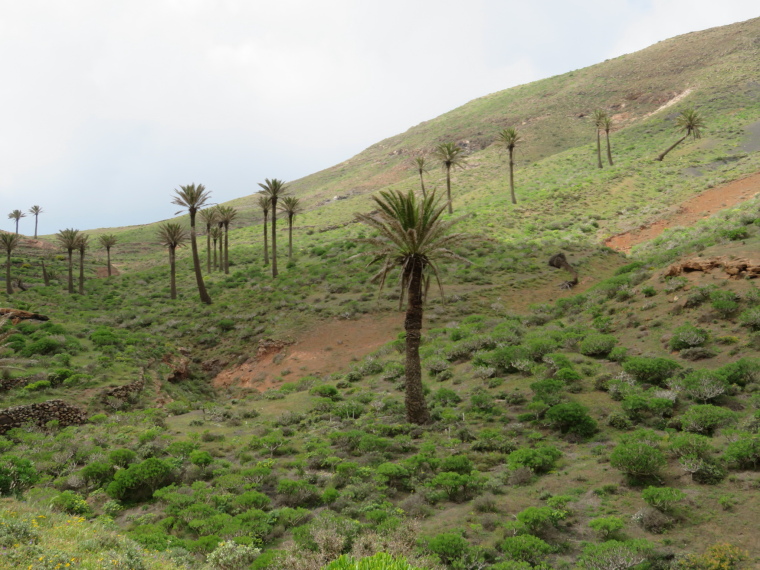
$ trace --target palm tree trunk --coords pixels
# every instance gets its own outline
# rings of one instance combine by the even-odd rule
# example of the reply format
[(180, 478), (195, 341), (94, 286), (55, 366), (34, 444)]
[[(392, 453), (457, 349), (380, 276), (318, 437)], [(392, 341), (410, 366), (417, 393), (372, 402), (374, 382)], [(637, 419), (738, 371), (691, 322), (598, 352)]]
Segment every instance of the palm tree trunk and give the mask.
[(216, 271), (217, 269), (218, 264), (217, 259), (217, 241), (215, 238), (213, 241), (213, 270)]
[(269, 265), (269, 255), (268, 244), (267, 221), (267, 212), (264, 215), (264, 225), (263, 229), (264, 233), (264, 266)]
[(224, 273), (229, 275), (229, 245), (228, 240), (229, 228), (229, 224), (225, 223), (224, 228)]
[(205, 287), (202, 275), (198, 251), (195, 226), (195, 210), (190, 210), (191, 233), (191, 245), (194, 269), (200, 297), (202, 302), (211, 305), (212, 301)]
[(223, 235), (220, 235), (219, 240), (219, 252), (218, 271), (223, 271), (224, 267), (224, 246)]
[(210, 231), (211, 227), (210, 224), (206, 224), (207, 234), (207, 273), (210, 274), (211, 272), (211, 240)]
[(16, 219), (15, 222), (15, 234), (18, 235), (18, 231), (19, 219)]
[(169, 249), (170, 273), (170, 298), (175, 300), (177, 295), (176, 286), (176, 273), (175, 252), (175, 248), (170, 246)]
[(49, 286), (50, 284), (49, 280), (49, 276), (45, 267), (44, 260), (41, 260), (43, 279), (45, 286)]
[(11, 252), (10, 249), (7, 253), (6, 272), (6, 292), (9, 296), (13, 294), (13, 289), (11, 283)]
[(289, 242), (288, 247), (289, 245), (288, 254), (288, 258), (292, 260), (292, 232), (293, 218), (290, 214), (288, 218), (289, 229), (288, 227), (289, 237)]
[(598, 127), (597, 129), (597, 148), (598, 168), (600, 169), (604, 168), (603, 167), (601, 156), (601, 146), (600, 131)]
[(406, 359), (405, 366), (406, 386), (405, 403), (408, 423), (423, 424), (429, 423), (430, 417), (423, 393), (421, 366), (419, 351), (423, 313), (422, 264), (421, 260), (413, 259), (408, 291), (408, 302), (405, 320), (406, 342)]
[(426, 191), (424, 183), (423, 173), (422, 169), (419, 169), (419, 173), (423, 198), (426, 198)]
[(79, 274), (79, 283), (78, 290), (80, 295), (84, 295), (84, 251), (80, 250)]
[(453, 211), (451, 196), (451, 192), (450, 171), (451, 167), (447, 165), (446, 173), (447, 191), (448, 209), (448, 213), (452, 215)]
[(686, 135), (677, 141), (663, 152), (659, 155), (657, 156), (655, 160), (658, 161), (662, 161), (667, 154), (682, 142), (688, 137), (688, 132)]
[(509, 148), (509, 166), (510, 186), (511, 198), (512, 204), (517, 204), (514, 187), (514, 167), (513, 154), (514, 150), (511, 148)]
[(272, 274), (273, 278), (276, 278), (278, 274), (277, 267), (277, 258), (276, 235), (276, 208), (277, 204), (275, 199), (273, 199), (272, 204), (272, 228), (271, 232), (272, 250)]
[(609, 130), (606, 130), (606, 131), (607, 155), (608, 161), (610, 166), (613, 166), (613, 161), (611, 152), (611, 148), (609, 134)]
[(73, 279), (73, 249), (69, 249), (68, 252), (68, 294), (74, 294)]
[(35, 214), (35, 230), (34, 237), (35, 241), (37, 239), (38, 231), (38, 215)]
[(107, 247), (107, 271), (108, 277), (109, 279), (112, 275), (111, 263), (110, 258), (110, 247)]

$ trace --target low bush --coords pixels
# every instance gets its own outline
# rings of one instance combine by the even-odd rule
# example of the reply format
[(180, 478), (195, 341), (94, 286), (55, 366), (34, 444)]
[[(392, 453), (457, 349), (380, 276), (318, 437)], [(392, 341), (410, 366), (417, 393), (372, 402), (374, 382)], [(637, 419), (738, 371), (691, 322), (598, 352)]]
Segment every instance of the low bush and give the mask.
[(508, 455), (507, 460), (508, 467), (513, 470), (523, 467), (530, 469), (536, 473), (543, 473), (551, 470), (556, 462), (563, 454), (555, 447), (547, 445), (541, 445), (534, 448), (524, 448), (514, 451)]
[(622, 472), (630, 478), (635, 479), (647, 479), (658, 475), (661, 468), (665, 466), (666, 462), (666, 458), (660, 450), (645, 443), (630, 443), (618, 445), (613, 451), (610, 457), (610, 461), (611, 465)]
[(630, 357), (622, 365), (625, 372), (631, 375), (638, 381), (658, 385), (662, 385), (669, 378), (682, 368), (678, 363), (672, 360), (664, 358)]
[(64, 491), (53, 499), (51, 503), (52, 507), (59, 512), (63, 512), (74, 515), (88, 516), (92, 514), (92, 510), (90, 506), (81, 495), (73, 491), (67, 490), (69, 491)]
[(691, 348), (703, 346), (708, 340), (709, 336), (707, 332), (703, 329), (695, 327), (688, 323), (680, 326), (675, 329), (669, 342), (669, 346), (671, 350), (678, 351)]
[(547, 411), (545, 416), (552, 426), (563, 434), (570, 433), (583, 437), (589, 437), (597, 431), (597, 424), (595, 420), (589, 416), (586, 407), (574, 402), (569, 403), (559, 404), (552, 407)]
[(500, 545), (501, 550), (512, 560), (525, 562), (532, 565), (538, 564), (555, 550), (552, 546), (540, 538), (530, 535), (520, 535), (504, 539)]
[(682, 491), (678, 489), (667, 487), (654, 487), (650, 486), (642, 492), (642, 497), (647, 504), (663, 512), (671, 512), (675, 504), (686, 498), (686, 494)]
[(689, 408), (681, 417), (681, 426), (684, 431), (700, 434), (711, 435), (718, 429), (736, 421), (737, 417), (737, 413), (724, 408), (708, 404), (702, 405), (695, 405)]
[(589, 521), (589, 527), (596, 532), (599, 537), (603, 540), (609, 540), (614, 538), (625, 527), (625, 523), (620, 517), (614, 516), (609, 516), (607, 517), (599, 517)]
[(749, 433), (745, 432), (738, 435), (737, 439), (728, 444), (724, 453), (724, 458), (727, 463), (740, 469), (756, 469), (760, 464), (760, 435), (756, 433)]
[(615, 336), (607, 334), (595, 333), (587, 336), (580, 344), (580, 352), (585, 355), (590, 356), (607, 356), (619, 341)]

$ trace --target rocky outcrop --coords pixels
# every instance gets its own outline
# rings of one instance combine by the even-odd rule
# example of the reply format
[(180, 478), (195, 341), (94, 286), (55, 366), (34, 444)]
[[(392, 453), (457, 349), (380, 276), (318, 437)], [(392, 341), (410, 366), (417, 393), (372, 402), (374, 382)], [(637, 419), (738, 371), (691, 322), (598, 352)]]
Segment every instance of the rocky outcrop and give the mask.
[(187, 349), (179, 348), (180, 355), (168, 353), (163, 357), (163, 362), (169, 366), (171, 370), (167, 376), (166, 380), (173, 383), (179, 382), (188, 379), (190, 376), (190, 367), (191, 361), (188, 356), (189, 352)]
[(699, 271), (704, 272), (709, 272), (716, 269), (722, 270), (731, 278), (737, 279), (748, 278), (750, 279), (760, 277), (760, 263), (745, 259), (731, 259), (724, 257), (714, 257), (712, 258), (694, 258), (679, 262), (670, 266), (666, 272), (664, 277), (671, 277), (678, 276), (684, 273)]
[(51, 400), (45, 402), (8, 408), (0, 411), (0, 435), (11, 429), (21, 427), (29, 423), (44, 426), (48, 421), (57, 420), (61, 427), (84, 424), (87, 420), (85, 412), (76, 406), (67, 403), (61, 400)]
[(0, 315), (10, 319), (13, 324), (17, 324), (24, 320), (33, 320), (48, 321), (49, 317), (39, 314), (12, 308), (0, 308)]
[(26, 385), (32, 381), (29, 377), (13, 377), (11, 378), (0, 378), (0, 392), (7, 391), (16, 388), (22, 387)]
[(113, 399), (125, 401), (134, 393), (142, 391), (145, 385), (144, 371), (141, 370), (139, 379), (129, 384), (106, 389), (102, 391), (100, 397), (102, 401), (107, 402)]

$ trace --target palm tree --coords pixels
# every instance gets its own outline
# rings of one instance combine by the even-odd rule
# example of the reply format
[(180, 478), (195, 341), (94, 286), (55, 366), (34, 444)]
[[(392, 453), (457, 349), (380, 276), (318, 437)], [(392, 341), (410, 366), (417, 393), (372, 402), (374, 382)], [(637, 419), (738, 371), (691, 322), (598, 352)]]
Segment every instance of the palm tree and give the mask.
[(280, 210), (286, 213), (288, 218), (289, 245), (288, 254), (288, 258), (292, 260), (292, 231), (293, 221), (296, 215), (302, 211), (300, 203), (300, 199), (292, 196), (287, 196), (282, 199), (282, 203), (280, 207)]
[(6, 291), (9, 296), (14, 293), (11, 282), (11, 255), (13, 251), (20, 243), (20, 237), (16, 234), (12, 234), (4, 232), (0, 234), (0, 242), (5, 249), (7, 254), (6, 267)]
[(74, 294), (73, 279), (73, 263), (72, 258), (73, 250), (78, 247), (77, 241), (78, 239), (79, 230), (68, 228), (70, 229), (61, 230), (56, 234), (56, 238), (62, 247), (68, 251), (68, 294)]
[(278, 274), (277, 267), (276, 226), (277, 201), (287, 193), (287, 187), (283, 181), (278, 179), (265, 179), (265, 183), (258, 183), (263, 190), (264, 195), (267, 196), (270, 202), (272, 215), (272, 228), (271, 232), (272, 250), (272, 275), (274, 279)]
[(170, 298), (175, 300), (177, 295), (176, 286), (176, 248), (182, 246), (187, 239), (187, 231), (178, 223), (168, 222), (159, 226), (157, 233), (162, 245), (167, 246), (169, 251), (170, 277)]
[(606, 114), (601, 123), (602, 128), (605, 132), (606, 138), (607, 151), (607, 155), (608, 161), (610, 166), (613, 166), (613, 161), (611, 151), (610, 139), (609, 134), (613, 123), (611, 118)]
[(176, 191), (172, 203), (187, 209), (190, 217), (190, 233), (193, 262), (199, 294), (202, 302), (210, 305), (212, 301), (205, 287), (201, 270), (197, 246), (195, 224), (196, 214), (206, 203), (210, 198), (210, 192), (206, 190), (202, 184), (191, 184), (182, 186)]
[(465, 260), (451, 251), (450, 247), (463, 241), (463, 234), (451, 233), (450, 228), (459, 220), (441, 221), (441, 217), (447, 205), (441, 205), (434, 192), (419, 200), (411, 190), (405, 194), (398, 190), (380, 192), (378, 196), (372, 197), (378, 209), (374, 214), (355, 214), (357, 220), (368, 225), (378, 232), (379, 236), (360, 240), (370, 245), (370, 251), (361, 255), (374, 256), (370, 264), (381, 263), (381, 268), (373, 279), (378, 279), (382, 288), (389, 273), (396, 267), (400, 267), (400, 308), (404, 302), (404, 295), (408, 295), (405, 320), (406, 342), (406, 393), (405, 400), (407, 420), (412, 423), (423, 424), (430, 421), (430, 415), (424, 399), (419, 351), (423, 314), (424, 297), (430, 283), (431, 276), (435, 278), (443, 295), (437, 261), (444, 258)]
[(662, 161), (666, 155), (678, 145), (691, 135), (695, 139), (701, 138), (701, 130), (705, 128), (704, 121), (697, 111), (693, 109), (686, 109), (680, 113), (676, 120), (676, 125), (679, 130), (685, 131), (685, 135), (655, 158), (658, 161)]
[(238, 212), (233, 206), (218, 206), (217, 209), (219, 217), (219, 222), (224, 226), (224, 256), (222, 265), (223, 265), (225, 274), (229, 274), (229, 226), (232, 221), (237, 217)]
[(8, 218), (11, 219), (15, 220), (15, 233), (18, 234), (18, 228), (19, 220), (27, 215), (20, 210), (17, 209), (12, 211), (12, 212), (8, 214)]
[(77, 237), (76, 249), (78, 249), (80, 254), (79, 269), (79, 286), (78, 288), (80, 296), (84, 294), (84, 261), (85, 251), (88, 247), (89, 235), (81, 233)]
[(453, 143), (441, 143), (434, 149), (434, 156), (441, 161), (442, 167), (446, 172), (448, 211), (449, 215), (453, 213), (451, 194), (451, 169), (457, 167), (464, 168), (466, 161), (466, 157), (462, 155), (463, 149)]
[(37, 239), (38, 217), (39, 215), (45, 211), (40, 207), (41, 206), (35, 205), (30, 208), (28, 212), (33, 215), (34, 215), (35, 219), (35, 226), (34, 239)]
[(424, 179), (423, 174), (427, 171), (426, 164), (426, 159), (423, 155), (415, 158), (415, 163), (419, 174), (423, 198), (426, 197), (426, 191), (424, 183)]
[(596, 128), (597, 142), (597, 150), (598, 168), (602, 170), (603, 166), (601, 156), (601, 139), (600, 134), (603, 127), (603, 123), (607, 115), (605, 111), (601, 109), (598, 109), (593, 112), (592, 118), (594, 122)]
[(211, 238), (210, 234), (212, 226), (217, 223), (217, 209), (215, 208), (207, 208), (199, 211), (198, 213), (201, 219), (202, 223), (204, 223), (206, 227), (207, 245), (207, 273), (211, 273)]
[(114, 234), (104, 234), (99, 236), (98, 240), (102, 247), (106, 248), (107, 254), (107, 273), (109, 278), (111, 277), (112, 273), (110, 253), (110, 249), (117, 243), (118, 239)]
[(266, 195), (262, 195), (258, 197), (257, 203), (263, 212), (264, 220), (263, 232), (264, 238), (264, 264), (265, 266), (269, 264), (268, 244), (267, 225), (268, 214), (271, 207), (271, 203), (269, 197)]
[[(217, 262), (217, 243), (221, 243), (222, 239), (223, 231), (221, 227), (213, 227), (211, 230), (210, 235), (213, 245), (213, 261), (212, 266), (215, 272), (221, 263), (221, 258), (219, 264)], [(221, 248), (220, 250), (220, 259), (221, 257)]]
[(517, 144), (521, 142), (521, 139), (520, 135), (514, 127), (509, 127), (500, 132), (497, 139), (497, 144), (508, 150), (509, 156), (509, 168), (510, 184), (511, 200), (513, 204), (517, 204), (514, 187), (514, 151)]

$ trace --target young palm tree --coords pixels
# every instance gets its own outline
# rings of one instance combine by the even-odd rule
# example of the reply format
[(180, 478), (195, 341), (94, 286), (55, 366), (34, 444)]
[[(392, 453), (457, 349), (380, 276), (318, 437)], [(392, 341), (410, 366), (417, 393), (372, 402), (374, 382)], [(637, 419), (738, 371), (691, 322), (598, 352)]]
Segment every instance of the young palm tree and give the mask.
[(68, 256), (68, 294), (74, 294), (73, 277), (73, 262), (72, 257), (74, 249), (79, 248), (77, 243), (79, 230), (69, 228), (69, 229), (60, 230), (56, 235), (56, 238), (62, 247), (67, 250)]
[(212, 226), (217, 223), (217, 209), (215, 208), (208, 208), (198, 211), (202, 223), (204, 223), (206, 227), (207, 247), (207, 273), (211, 274), (211, 238), (210, 234)]
[(210, 305), (212, 301), (205, 287), (200, 264), (196, 236), (195, 221), (198, 210), (202, 208), (210, 198), (210, 192), (206, 190), (202, 184), (191, 184), (182, 186), (176, 191), (172, 203), (187, 209), (190, 217), (190, 234), (193, 262), (197, 285), (201, 301)]
[(601, 156), (601, 131), (603, 128), (603, 123), (607, 115), (605, 111), (600, 109), (598, 109), (593, 112), (592, 118), (594, 122), (596, 128), (597, 142), (597, 150), (598, 168), (602, 170), (603, 166)]
[(693, 109), (686, 109), (680, 113), (676, 120), (676, 125), (679, 130), (685, 131), (685, 135), (655, 158), (658, 161), (662, 161), (666, 155), (678, 145), (691, 135), (695, 139), (701, 138), (701, 130), (705, 128), (705, 124), (698, 112)]
[(169, 253), (170, 275), (170, 298), (175, 300), (177, 296), (176, 283), (176, 248), (181, 246), (187, 241), (187, 231), (178, 223), (168, 222), (160, 225), (157, 232), (161, 245), (167, 246)]
[(272, 243), (272, 274), (273, 278), (278, 276), (277, 265), (276, 227), (276, 217), (278, 200), (286, 195), (287, 191), (284, 181), (277, 179), (265, 179), (265, 183), (258, 183), (263, 190), (264, 195), (269, 199), (271, 207), (272, 219), (271, 239)]
[(282, 199), (282, 203), (280, 207), (280, 210), (287, 214), (288, 222), (289, 242), (288, 247), (288, 258), (292, 260), (292, 233), (293, 221), (296, 215), (302, 211), (300, 203), (300, 199), (292, 196), (287, 196)]
[(497, 139), (497, 143), (508, 151), (509, 155), (509, 168), (510, 184), (511, 200), (513, 204), (517, 204), (514, 186), (514, 151), (517, 144), (521, 142), (521, 138), (515, 127), (509, 127), (500, 132)]
[(233, 206), (218, 206), (217, 209), (219, 217), (219, 222), (224, 226), (224, 256), (222, 265), (223, 265), (225, 274), (229, 274), (229, 225), (237, 216), (238, 212)]
[(606, 136), (607, 156), (609, 165), (613, 167), (613, 161), (611, 151), (610, 139), (609, 135), (612, 125), (612, 120), (609, 116), (605, 115), (604, 119), (603, 119), (601, 124)]
[(441, 259), (455, 259), (466, 261), (450, 250), (451, 246), (461, 243), (465, 235), (448, 231), (459, 220), (441, 221), (441, 216), (446, 208), (446, 204), (441, 205), (434, 192), (419, 200), (412, 191), (406, 193), (396, 191), (381, 191), (379, 196), (372, 197), (378, 209), (375, 214), (355, 214), (356, 218), (379, 232), (379, 236), (360, 240), (370, 245), (371, 250), (364, 255), (374, 256), (370, 264), (381, 263), (381, 268), (373, 279), (379, 280), (381, 290), (388, 275), (394, 267), (400, 267), (401, 308), (406, 295), (408, 299), (405, 320), (406, 342), (406, 360), (405, 364), (406, 386), (405, 404), (408, 422), (422, 424), (430, 422), (430, 415), (424, 398), (419, 350), (422, 324), (424, 299), (431, 277), (435, 278), (443, 295), (437, 263)]
[(268, 242), (267, 225), (268, 216), (271, 206), (271, 202), (268, 196), (262, 195), (257, 198), (257, 203), (260, 209), (262, 210), (264, 219), (263, 231), (264, 243), (264, 264), (265, 266), (269, 264)]
[(111, 263), (110, 250), (118, 241), (117, 237), (113, 234), (103, 234), (98, 237), (98, 240), (102, 247), (106, 249), (107, 253), (107, 274), (110, 279), (112, 272)]
[(78, 290), (80, 295), (84, 295), (84, 262), (85, 252), (88, 246), (89, 235), (81, 233), (77, 237), (76, 249), (78, 249), (80, 254), (79, 267), (79, 283)]
[(448, 211), (449, 214), (453, 213), (451, 194), (451, 172), (452, 168), (463, 168), (466, 164), (466, 157), (462, 155), (463, 149), (453, 143), (441, 143), (434, 149), (434, 155), (441, 163), (443, 168), (446, 172)]
[[(213, 256), (212, 267), (215, 272), (221, 266), (221, 259), (219, 263), (217, 261), (217, 244), (222, 243), (223, 229), (220, 227), (213, 227), (211, 230), (210, 235), (213, 245)], [(221, 256), (221, 247), (219, 251)]]
[(15, 220), (15, 233), (18, 234), (18, 230), (19, 220), (27, 215), (20, 210), (17, 209), (12, 211), (12, 212), (8, 214), (8, 218), (11, 219)]
[(39, 205), (35, 205), (30, 208), (28, 212), (33, 215), (34, 215), (35, 219), (35, 226), (34, 239), (37, 239), (38, 219), (39, 214), (43, 213), (44, 211)]
[(16, 234), (12, 234), (4, 232), (0, 234), (0, 243), (7, 253), (6, 268), (6, 291), (9, 296), (14, 293), (11, 282), (11, 255), (13, 251), (20, 243), (20, 237)]
[(424, 156), (420, 156), (415, 158), (415, 163), (419, 174), (421, 186), (422, 194), (423, 198), (426, 197), (426, 189), (424, 183), (424, 173), (427, 172), (426, 158)]

